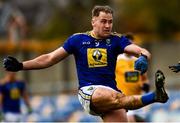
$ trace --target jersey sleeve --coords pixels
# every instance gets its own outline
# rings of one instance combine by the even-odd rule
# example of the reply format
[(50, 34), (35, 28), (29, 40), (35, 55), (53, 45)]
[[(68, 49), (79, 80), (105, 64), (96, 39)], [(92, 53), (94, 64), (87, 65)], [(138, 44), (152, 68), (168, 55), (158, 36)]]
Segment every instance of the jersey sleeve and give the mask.
[(64, 49), (70, 54), (72, 54), (74, 51), (74, 47), (75, 47), (74, 43), (77, 39), (77, 35), (73, 35), (69, 37), (65, 42), (63, 46)]
[(124, 51), (125, 47), (133, 43), (129, 40), (129, 39), (124, 36), (122, 36), (120, 37), (119, 46), (120, 46), (122, 51)]

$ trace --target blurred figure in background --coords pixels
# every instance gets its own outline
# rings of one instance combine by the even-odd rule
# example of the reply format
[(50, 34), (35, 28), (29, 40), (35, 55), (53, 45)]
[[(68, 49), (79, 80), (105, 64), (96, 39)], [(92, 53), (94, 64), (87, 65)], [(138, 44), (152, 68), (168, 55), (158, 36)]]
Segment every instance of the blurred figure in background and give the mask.
[(14, 11), (9, 19), (8, 29), (8, 33), (9, 41), (12, 43), (17, 44), (24, 40), (24, 39), (26, 36), (27, 30), (26, 21), (24, 17), (21, 12), (17, 10), (15, 11)]
[(21, 41), (23, 41), (23, 40), (26, 36), (27, 31), (27, 27), (26, 20), (23, 14), (18, 7), (11, 3), (11, 1), (0, 1), (0, 37), (3, 38), (4, 38), (10, 42), (10, 43), (17, 44)]
[(22, 120), (21, 108), (21, 99), (24, 99), (25, 104), (27, 105), (28, 113), (31, 113), (32, 111), (30, 104), (28, 95), (26, 90), (25, 83), (25, 82), (16, 78), (16, 73), (14, 72), (6, 72), (5, 76), (0, 81), (0, 102), (1, 116), (3, 121), (8, 122), (17, 122)]
[(170, 69), (174, 72), (178, 73), (180, 70), (180, 60), (179, 63), (175, 65), (169, 66)]
[[(130, 95), (139, 95), (143, 94), (144, 91), (146, 93), (149, 92), (149, 81), (147, 75), (147, 73), (145, 73), (141, 75), (140, 72), (134, 69), (134, 65), (137, 58), (133, 56), (126, 53), (124, 53), (119, 55), (118, 55), (117, 59), (116, 68), (116, 80), (118, 89), (122, 91), (125, 95), (129, 96)], [(127, 115), (128, 117), (128, 121), (133, 122), (142, 122), (144, 121), (143, 117), (139, 116), (136, 112), (136, 110), (132, 110), (134, 111), (128, 111)], [(128, 33), (124, 35), (133, 42), (134, 41), (134, 37), (132, 33)]]

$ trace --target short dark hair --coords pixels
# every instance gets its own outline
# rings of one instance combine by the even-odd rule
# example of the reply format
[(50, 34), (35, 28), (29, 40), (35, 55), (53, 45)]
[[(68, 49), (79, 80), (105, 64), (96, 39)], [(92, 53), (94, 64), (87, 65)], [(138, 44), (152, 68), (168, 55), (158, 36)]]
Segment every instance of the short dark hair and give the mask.
[(92, 9), (92, 17), (96, 16), (97, 17), (98, 17), (100, 12), (102, 12), (109, 13), (113, 15), (113, 9), (109, 6), (105, 5), (107, 6), (101, 6), (97, 5), (93, 7), (95, 8)]

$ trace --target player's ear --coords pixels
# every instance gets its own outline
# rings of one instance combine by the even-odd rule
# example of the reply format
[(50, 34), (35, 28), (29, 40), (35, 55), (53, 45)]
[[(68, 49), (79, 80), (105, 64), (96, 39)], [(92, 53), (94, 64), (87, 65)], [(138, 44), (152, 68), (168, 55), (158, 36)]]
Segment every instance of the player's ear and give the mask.
[(91, 23), (93, 27), (94, 24), (94, 20), (92, 18)]
[(95, 18), (93, 17), (91, 21), (92, 26), (94, 26), (95, 22)]

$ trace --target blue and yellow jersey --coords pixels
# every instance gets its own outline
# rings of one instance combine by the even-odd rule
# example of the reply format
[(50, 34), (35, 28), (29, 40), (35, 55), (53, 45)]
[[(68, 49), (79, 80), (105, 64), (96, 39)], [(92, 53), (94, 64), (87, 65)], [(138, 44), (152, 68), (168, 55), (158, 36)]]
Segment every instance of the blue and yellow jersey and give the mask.
[(143, 83), (142, 81), (142, 77), (141, 77), (139, 72), (134, 70), (134, 63), (137, 58), (133, 56), (126, 56), (126, 54), (120, 54), (117, 59), (116, 72), (116, 77), (117, 85), (118, 89), (119, 89), (126, 95), (137, 95), (142, 93), (142, 89), (141, 88)]
[(22, 96), (22, 94), (25, 88), (25, 83), (21, 81), (17, 81), (13, 82), (10, 82), (4, 83), (0, 85), (0, 92), (2, 95), (2, 108), (3, 112), (9, 112), (20, 113), (20, 100)]
[(124, 52), (124, 48), (131, 43), (128, 39), (123, 36), (118, 36), (120, 35), (113, 34), (108, 37), (104, 39), (97, 39), (91, 35), (91, 32), (86, 32), (88, 33), (83, 33), (75, 34), (68, 38), (64, 44), (63, 47), (69, 54), (73, 54), (75, 58), (78, 77), (79, 83), (79, 87), (81, 87), (91, 85), (101, 85), (108, 86), (112, 88), (117, 90), (115, 79), (115, 70), (116, 62), (118, 54), (120, 54)]

